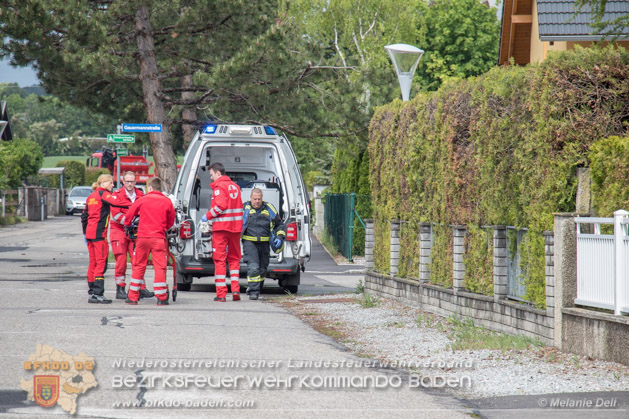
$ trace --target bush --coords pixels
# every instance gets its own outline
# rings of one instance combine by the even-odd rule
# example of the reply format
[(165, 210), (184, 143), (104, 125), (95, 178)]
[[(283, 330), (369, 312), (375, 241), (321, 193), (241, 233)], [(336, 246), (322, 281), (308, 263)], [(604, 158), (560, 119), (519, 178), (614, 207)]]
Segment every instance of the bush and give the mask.
[[(629, 55), (623, 48), (587, 49), (578, 48), (561, 54), (550, 54), (546, 61), (524, 67), (511, 66), (494, 68), (482, 76), (445, 84), (437, 92), (419, 94), (410, 102), (395, 101), (376, 110), (370, 124), (369, 156), (372, 203), (376, 225), (374, 259), (377, 270), (386, 269), (389, 251), (383, 225), (387, 220), (400, 219), (415, 225), (419, 222), (436, 222), (432, 255), (431, 280), (447, 286), (451, 283), (451, 225), (464, 224), (468, 226), (466, 269), (466, 286), (479, 292), (492, 293), (487, 269), (491, 256), (483, 225), (510, 225), (528, 229), (531, 238), (523, 244), (522, 271), (527, 273), (527, 299), (545, 308), (544, 244), (541, 232), (553, 229), (553, 212), (574, 212), (577, 183), (576, 167), (588, 165), (591, 156), (593, 177), (609, 174), (617, 161), (626, 160), (616, 167), (625, 168), (629, 153), (624, 147), (614, 160), (605, 162), (605, 156), (613, 155), (611, 145), (600, 156), (589, 152), (602, 153), (593, 144), (603, 138), (626, 135), (629, 110)], [(602, 200), (628, 199), (627, 170), (620, 169), (613, 183), (598, 188), (599, 197), (595, 202), (607, 212)], [(407, 234), (401, 237), (400, 248), (417, 248), (416, 235)], [(416, 258), (416, 251), (400, 253), (401, 258)], [(415, 260), (402, 260), (400, 264), (413, 265)]]
[[(85, 164), (81, 162), (70, 160), (61, 160), (56, 163), (56, 167), (65, 167), (64, 176), (64, 188), (70, 188), (77, 186), (85, 185)], [(60, 175), (50, 175), (50, 186), (56, 188), (60, 188)]]
[(98, 177), (102, 174), (110, 174), (109, 170), (105, 168), (87, 168), (85, 171), (85, 175), (84, 184), (88, 186), (90, 186), (97, 181)]
[(4, 226), (17, 224), (23, 222), (24, 220), (18, 216), (10, 215), (3, 216), (5, 217), (0, 216), (0, 226)]
[(43, 153), (41, 147), (36, 143), (29, 140), (17, 138), (11, 141), (5, 141), (0, 144), (0, 189), (6, 189), (20, 186), (27, 177), (36, 175), (41, 167), (43, 160)]
[(592, 145), (590, 155), (590, 173), (592, 181), (592, 190), (594, 205), (598, 216), (607, 217), (612, 217), (615, 210), (622, 209), (627, 210), (629, 206), (629, 137), (613, 136), (602, 140)]

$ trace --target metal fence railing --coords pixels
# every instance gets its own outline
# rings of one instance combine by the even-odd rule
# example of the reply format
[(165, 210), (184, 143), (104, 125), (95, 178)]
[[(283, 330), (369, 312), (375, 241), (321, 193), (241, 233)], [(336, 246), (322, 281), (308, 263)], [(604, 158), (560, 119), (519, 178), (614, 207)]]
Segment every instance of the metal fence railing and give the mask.
[(521, 257), (522, 242), (528, 230), (524, 229), (518, 230), (514, 227), (509, 226), (507, 229), (507, 251), (508, 255), (507, 262), (507, 294), (508, 298), (523, 302), (527, 302), (525, 296), (527, 292), (527, 288), (525, 283), (521, 265), (522, 262)]
[(364, 250), (364, 226), (363, 218), (371, 217), (371, 202), (369, 196), (352, 193), (346, 193), (342, 194), (325, 194), (324, 215), (325, 229), (333, 243), (346, 258), (351, 262), (353, 261), (353, 255), (362, 254), (361, 249)]

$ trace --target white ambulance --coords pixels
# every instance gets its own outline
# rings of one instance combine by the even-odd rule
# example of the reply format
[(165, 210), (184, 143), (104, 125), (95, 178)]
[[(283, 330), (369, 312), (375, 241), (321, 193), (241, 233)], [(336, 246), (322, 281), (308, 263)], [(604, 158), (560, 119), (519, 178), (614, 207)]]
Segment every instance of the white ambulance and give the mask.
[[(267, 277), (276, 279), (285, 291), (297, 293), (301, 274), (310, 258), (311, 250), (309, 197), (291, 145), (287, 138), (270, 126), (250, 125), (212, 124), (199, 131), (188, 148), (173, 190), (174, 200), (178, 215), (179, 231), (177, 237), (171, 240), (171, 250), (176, 258), (177, 288), (183, 291), (189, 290), (195, 278), (215, 275), (212, 257), (211, 233), (203, 233), (200, 228), (200, 219), (210, 208), (212, 193), (209, 166), (216, 161), (225, 165), (226, 175), (241, 187), (243, 203), (248, 202), (252, 188), (262, 188), (264, 200), (273, 204), (286, 224), (286, 239), (284, 249), (278, 255), (271, 251)], [(240, 278), (246, 278), (247, 266), (241, 261)]]

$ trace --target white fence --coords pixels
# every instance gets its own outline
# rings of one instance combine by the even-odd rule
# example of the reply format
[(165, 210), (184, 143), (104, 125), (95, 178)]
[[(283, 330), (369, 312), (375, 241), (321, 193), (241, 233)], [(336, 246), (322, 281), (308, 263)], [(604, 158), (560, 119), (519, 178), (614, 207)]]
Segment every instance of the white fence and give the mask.
[[(620, 210), (614, 213), (614, 218), (574, 218), (577, 225), (577, 296), (575, 303), (580, 305), (613, 310), (616, 315), (629, 313), (629, 237), (626, 229), (629, 224), (628, 211)], [(601, 234), (601, 225), (613, 225), (613, 234)], [(593, 226), (594, 233), (582, 233), (584, 223)]]

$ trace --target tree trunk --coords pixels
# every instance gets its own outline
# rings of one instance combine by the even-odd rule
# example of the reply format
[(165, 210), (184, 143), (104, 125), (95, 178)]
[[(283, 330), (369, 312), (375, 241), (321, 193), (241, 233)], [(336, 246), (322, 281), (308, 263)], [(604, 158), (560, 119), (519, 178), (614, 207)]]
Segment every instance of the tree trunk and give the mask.
[[(186, 151), (195, 134), (197, 130), (197, 125), (190, 124), (184, 123), (182, 128), (183, 128), (184, 139), (183, 148), (184, 152)], [(184, 121), (197, 121), (197, 117), (196, 108), (193, 106), (189, 106), (184, 109), (182, 113), (182, 117)], [(187, 75), (182, 78), (182, 87), (187, 88), (192, 86), (192, 75)], [(194, 99), (194, 93), (190, 92), (182, 92), (182, 99)]]
[(170, 192), (176, 180), (177, 170), (175, 157), (166, 122), (166, 116), (165, 107), (157, 95), (160, 90), (160, 84), (154, 49), (154, 43), (148, 9), (146, 6), (140, 6), (135, 15), (135, 25), (137, 32), (136, 39), (138, 47), (140, 70), (140, 77), (142, 86), (144, 102), (147, 114), (147, 122), (151, 124), (162, 124), (162, 132), (151, 132), (149, 135), (155, 163), (155, 173), (163, 180), (165, 191)]

